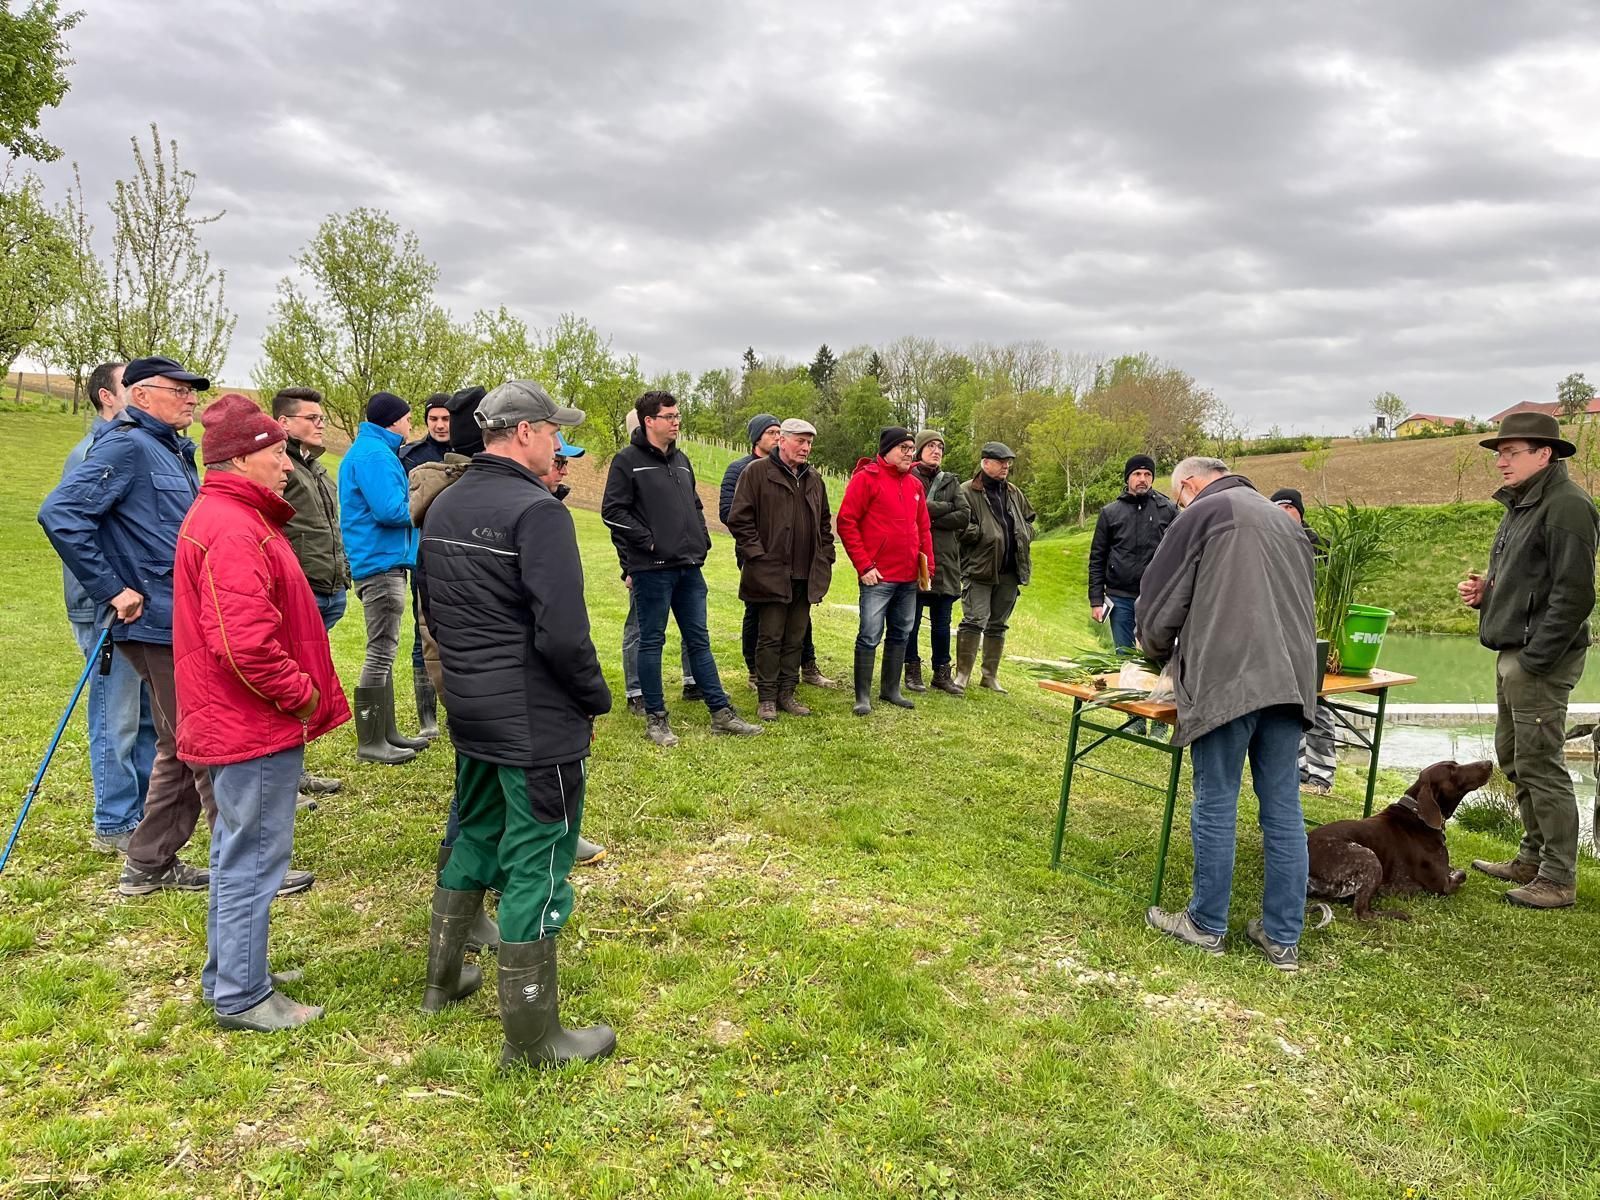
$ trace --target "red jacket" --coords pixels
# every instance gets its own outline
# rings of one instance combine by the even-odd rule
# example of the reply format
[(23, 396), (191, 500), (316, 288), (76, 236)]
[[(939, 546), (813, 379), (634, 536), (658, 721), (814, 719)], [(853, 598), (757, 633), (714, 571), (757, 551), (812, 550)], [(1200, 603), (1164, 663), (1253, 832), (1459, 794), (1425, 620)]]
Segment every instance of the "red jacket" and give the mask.
[(834, 525), (859, 576), (876, 567), (886, 582), (899, 583), (915, 582), (918, 578), (917, 557), (919, 552), (927, 556), (930, 578), (935, 567), (932, 541), (924, 488), (912, 473), (901, 474), (878, 457), (860, 459), (848, 484)]
[[(234, 473), (212, 470), (206, 476), (180, 530), (174, 568), (174, 657), (179, 718), (176, 731), (178, 757), (197, 765), (225, 765), (261, 757), (310, 742), (348, 720), (351, 714), (332, 662), (329, 643), (313, 593), (282, 530), (295, 511), (282, 497)], [(311, 717), (303, 722), (292, 713), (309, 699), (313, 683), (321, 698)]]

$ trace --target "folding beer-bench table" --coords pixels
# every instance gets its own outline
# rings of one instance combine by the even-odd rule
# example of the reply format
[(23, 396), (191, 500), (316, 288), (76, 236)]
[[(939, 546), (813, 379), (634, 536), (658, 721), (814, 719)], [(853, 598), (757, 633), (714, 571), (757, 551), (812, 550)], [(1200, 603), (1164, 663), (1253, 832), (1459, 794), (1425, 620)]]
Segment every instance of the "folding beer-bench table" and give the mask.
[[(1092, 708), (1085, 707), (1100, 691), (1092, 685), (1046, 680), (1039, 687), (1072, 698), (1073, 704), (1051, 862), (1052, 868), (1060, 868), (1069, 803), (1076, 769), (1083, 768), (1162, 794), (1162, 787), (1084, 761), (1092, 752), (1114, 738), (1166, 756), (1168, 763), (1164, 810), (1157, 852), (1156, 873), (1149, 903), (1159, 906), (1184, 751), (1156, 738), (1130, 732), (1130, 726), (1140, 720), (1174, 724), (1176, 708), (1168, 702), (1125, 701)], [(1371, 815), (1389, 688), (1415, 683), (1417, 677), (1375, 669), (1368, 675), (1325, 675), (1318, 694), (1334, 715), (1337, 728), (1350, 736), (1336, 744), (1366, 751), (1368, 763), (1363, 816)], [(1331, 697), (1366, 694), (1376, 696), (1376, 706), (1350, 704)], [(1091, 881), (1113, 887), (1119, 886), (1070, 867), (1066, 868)], [(1086, 730), (1094, 739), (1080, 748), (1080, 741)], [(1370, 732), (1363, 730), (1355, 719), (1371, 721)]]

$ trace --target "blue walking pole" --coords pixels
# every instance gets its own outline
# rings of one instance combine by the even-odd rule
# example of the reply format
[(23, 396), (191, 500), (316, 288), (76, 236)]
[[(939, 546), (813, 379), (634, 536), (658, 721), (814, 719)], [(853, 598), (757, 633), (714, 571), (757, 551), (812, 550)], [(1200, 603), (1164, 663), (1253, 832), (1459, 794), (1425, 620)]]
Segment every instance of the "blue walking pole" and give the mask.
[(4, 870), (33, 801), (41, 787), (45, 774), (73, 712), (93, 672), (98, 668), (105, 674), (110, 666), (104, 652), (111, 648), (109, 626), (101, 630), (94, 652), (87, 656), (86, 666), (58, 723), (43, 760), (24, 798), (23, 804), (0, 858), (0, 871)]

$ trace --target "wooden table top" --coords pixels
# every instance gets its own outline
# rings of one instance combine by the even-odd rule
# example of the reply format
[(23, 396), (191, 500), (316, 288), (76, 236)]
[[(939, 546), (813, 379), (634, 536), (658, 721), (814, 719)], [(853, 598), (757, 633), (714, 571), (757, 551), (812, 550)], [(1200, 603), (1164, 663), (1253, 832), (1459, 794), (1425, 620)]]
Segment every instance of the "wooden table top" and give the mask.
[[(1417, 676), (1375, 669), (1368, 675), (1324, 675), (1318, 696), (1342, 695), (1356, 693), (1374, 693), (1392, 687), (1417, 683)], [(1157, 720), (1167, 724), (1175, 724), (1176, 708), (1171, 702), (1127, 701), (1104, 706), (1126, 714)], [(1039, 680), (1039, 686), (1044, 690), (1084, 700), (1093, 700), (1102, 690), (1086, 684), (1075, 684), (1052, 680)], [(1116, 675), (1105, 675), (1098, 678), (1106, 680), (1111, 688), (1115, 686)]]

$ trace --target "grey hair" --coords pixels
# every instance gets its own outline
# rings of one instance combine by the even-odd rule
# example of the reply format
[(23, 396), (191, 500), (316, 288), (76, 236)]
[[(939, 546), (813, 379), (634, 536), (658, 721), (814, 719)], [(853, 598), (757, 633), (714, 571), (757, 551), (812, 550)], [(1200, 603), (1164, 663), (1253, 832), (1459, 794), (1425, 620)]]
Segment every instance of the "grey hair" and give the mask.
[(1193, 477), (1213, 477), (1227, 474), (1229, 469), (1226, 463), (1219, 459), (1202, 456), (1191, 456), (1182, 460), (1174, 467), (1171, 478), (1171, 485), (1175, 492), (1183, 481)]

